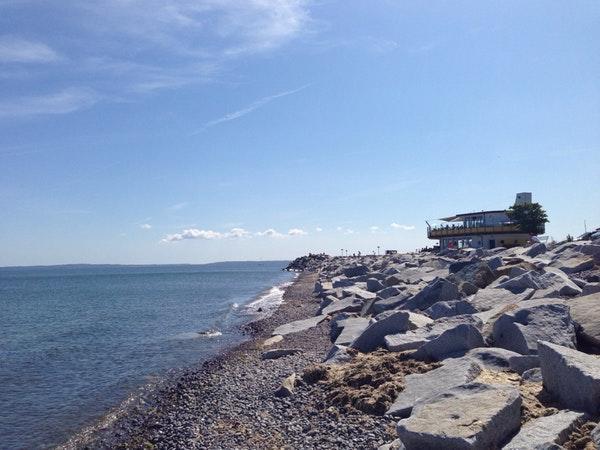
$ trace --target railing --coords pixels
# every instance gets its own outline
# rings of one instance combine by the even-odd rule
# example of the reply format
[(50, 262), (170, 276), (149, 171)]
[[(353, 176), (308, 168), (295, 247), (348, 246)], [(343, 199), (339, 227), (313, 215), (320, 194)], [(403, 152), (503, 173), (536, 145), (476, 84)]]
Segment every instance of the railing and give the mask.
[(519, 226), (516, 224), (500, 224), (498, 225), (492, 225), (488, 226), (484, 225), (478, 226), (450, 226), (428, 227), (428, 233), (427, 231), (428, 238), (436, 239), (444, 237), (457, 237), (481, 234), (496, 234), (517, 233), (521, 232)]

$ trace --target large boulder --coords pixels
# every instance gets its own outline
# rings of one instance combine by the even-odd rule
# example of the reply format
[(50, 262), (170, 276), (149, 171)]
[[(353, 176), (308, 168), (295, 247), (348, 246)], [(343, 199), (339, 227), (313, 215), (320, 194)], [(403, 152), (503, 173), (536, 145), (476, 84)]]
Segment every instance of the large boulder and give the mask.
[(514, 351), (521, 354), (537, 354), (537, 340), (543, 340), (566, 346), (571, 348), (575, 348), (576, 339), (575, 328), (569, 313), (569, 308), (563, 301), (550, 299), (530, 300), (521, 302), (518, 308), (505, 313), (496, 320), (493, 327), (493, 341), (495, 346)]
[(594, 258), (586, 255), (576, 253), (571, 255), (571, 257), (565, 258), (560, 258), (555, 261), (551, 263), (551, 266), (559, 269), (568, 274), (572, 273), (576, 273), (594, 268)]
[(481, 367), (473, 359), (464, 357), (445, 360), (442, 366), (428, 372), (421, 374), (411, 374), (406, 376), (404, 382), (405, 387), (388, 409), (387, 414), (394, 416), (405, 417), (409, 416), (415, 404), (419, 401), (435, 396), (452, 388), (458, 386), (471, 382), (481, 373)]
[(374, 293), (384, 289), (385, 287), (381, 281), (375, 278), (369, 278), (367, 281), (367, 290)]
[(364, 265), (356, 265), (358, 266), (351, 267), (344, 270), (344, 275), (349, 278), (355, 277), (367, 274), (369, 271), (368, 267)]
[(458, 285), (462, 282), (470, 283), (478, 288), (485, 288), (497, 278), (486, 262), (479, 262), (479, 263), (468, 265), (464, 267), (459, 271), (449, 276), (448, 280), (453, 282)]
[(534, 419), (524, 424), (517, 435), (502, 449), (505, 450), (537, 450), (556, 449), (563, 448), (558, 445), (565, 442), (569, 437), (570, 433), (586, 419), (585, 413), (566, 410), (561, 410), (555, 414)]
[(600, 411), (600, 357), (583, 353), (573, 349), (547, 342), (539, 341), (538, 348), (543, 379), (544, 388), (560, 402), (564, 407), (581, 411), (585, 411), (595, 415)]
[(424, 325), (433, 321), (425, 316), (407, 311), (393, 311), (395, 312), (384, 313), (376, 317), (374, 321), (351, 343), (351, 347), (364, 352), (369, 352), (384, 344), (384, 338), (388, 335), (396, 333), (402, 333), (407, 331)]
[(401, 352), (402, 351), (415, 350), (419, 348), (424, 344), (429, 341), (436, 338), (445, 331), (453, 328), (461, 324), (470, 324), (480, 329), (483, 324), (480, 318), (473, 315), (463, 315), (459, 316), (448, 317), (439, 319), (419, 328), (402, 333), (389, 335), (385, 337), (385, 343), (388, 350)]
[(485, 343), (482, 334), (476, 327), (471, 324), (459, 324), (453, 328), (446, 330), (436, 338), (432, 339), (421, 346), (417, 352), (413, 356), (418, 359), (433, 360), (439, 361), (445, 359), (451, 355), (462, 354), (473, 348), (484, 347)]
[(577, 335), (579, 340), (583, 343), (595, 347), (600, 348), (600, 293), (596, 293), (590, 295), (574, 298), (568, 302), (572, 319), (577, 325)]
[(408, 450), (441, 449), (449, 450), (468, 449), (488, 449), (497, 448), (513, 433), (520, 428), (520, 410), (522, 402), (519, 392), (516, 388), (505, 385), (489, 385), (477, 383), (471, 383), (450, 390), (415, 406), (411, 417), (402, 420), (398, 423), (397, 430), (400, 439)]
[(473, 314), (479, 311), (468, 301), (466, 300), (457, 300), (453, 301), (441, 301), (435, 303), (424, 312), (433, 319), (439, 319), (439, 318), (465, 314)]
[(480, 366), (495, 372), (505, 372), (511, 370), (511, 360), (517, 357), (522, 357), (517, 353), (505, 349), (490, 347), (492, 348), (477, 347), (479, 348), (474, 348), (467, 353), (466, 356), (475, 360)]
[(372, 306), (372, 311), (376, 314), (378, 314), (388, 310), (395, 309), (402, 306), (409, 297), (409, 295), (405, 293), (402, 293), (396, 296), (383, 299), (376, 299)]
[(534, 258), (539, 255), (545, 253), (547, 250), (547, 246), (543, 243), (539, 242), (537, 243), (532, 245), (525, 253), (525, 255), (530, 256), (528, 257)]
[(307, 330), (316, 326), (327, 318), (327, 315), (321, 315), (312, 317), (284, 324), (278, 327), (273, 331), (272, 335), (285, 335), (299, 332)]
[(470, 259), (465, 259), (453, 262), (454, 263), (449, 264), (448, 269), (451, 274), (459, 272), (459, 271), (468, 266), (471, 265), (478, 263), (480, 260), (477, 258), (474, 258)]
[(516, 294), (524, 292), (527, 289), (544, 290), (543, 296), (546, 297), (554, 295), (560, 295), (571, 296), (581, 293), (581, 289), (563, 274), (549, 268), (545, 273), (541, 273), (534, 271), (529, 271), (506, 281), (496, 287), (506, 289)]
[(458, 287), (454, 283), (442, 278), (437, 278), (418, 293), (406, 301), (402, 308), (406, 309), (415, 310), (415, 309), (424, 310), (428, 308), (438, 301), (447, 301), (459, 299), (459, 292)]
[(342, 328), (341, 332), (337, 337), (335, 341), (335, 345), (348, 345), (354, 341), (369, 325), (369, 318), (358, 317), (354, 318), (348, 318), (337, 323)]
[(366, 300), (375, 298), (376, 294), (368, 291), (357, 286), (350, 286), (352, 287), (344, 288), (342, 291), (344, 297), (350, 297), (350, 296), (358, 298), (362, 300)]
[(383, 299), (396, 296), (400, 294), (402, 292), (400, 288), (396, 286), (391, 286), (384, 289), (383, 289), (377, 293), (377, 296)]
[(343, 312), (360, 312), (365, 300), (352, 296), (334, 302), (326, 307), (321, 311), (323, 315), (330, 315)]
[(505, 305), (517, 304), (522, 301), (527, 300), (533, 295), (534, 291), (533, 289), (527, 289), (517, 295), (505, 289), (498, 289), (488, 288), (486, 289), (482, 289), (472, 296), (471, 296), (466, 299), (477, 311), (486, 311), (499, 306)]

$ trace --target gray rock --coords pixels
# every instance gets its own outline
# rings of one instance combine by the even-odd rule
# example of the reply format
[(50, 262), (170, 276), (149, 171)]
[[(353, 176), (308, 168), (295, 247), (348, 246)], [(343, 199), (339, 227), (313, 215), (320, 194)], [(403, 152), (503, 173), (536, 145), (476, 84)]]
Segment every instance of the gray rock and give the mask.
[(339, 345), (334, 345), (329, 351), (323, 361), (324, 363), (329, 365), (336, 364), (343, 364), (350, 361), (355, 357), (356, 351), (352, 350), (345, 346)]
[(505, 289), (499, 289), (488, 288), (480, 290), (474, 295), (465, 299), (478, 311), (486, 311), (499, 306), (504, 305), (518, 304), (520, 302), (528, 299), (533, 295), (534, 291), (533, 289), (527, 289), (519, 294), (515, 294)]
[(553, 415), (541, 417), (531, 420), (523, 425), (518, 433), (502, 450), (540, 450), (557, 449), (562, 448), (559, 444), (567, 440), (571, 432), (582, 423), (587, 418), (584, 413), (566, 410), (562, 410)]
[(549, 393), (559, 400), (562, 405), (567, 408), (588, 412), (592, 414), (597, 414), (600, 407), (600, 358), (565, 347), (540, 340), (538, 347), (544, 387)]
[(449, 276), (448, 280), (457, 284), (460, 282), (467, 282), (472, 284), (478, 288), (485, 288), (497, 278), (486, 262), (477, 262), (479, 263), (467, 265), (457, 272)]
[(408, 450), (442, 449), (446, 450), (463, 449), (487, 449), (498, 448), (503, 441), (520, 428), (520, 410), (522, 402), (519, 392), (516, 388), (504, 385), (495, 386), (477, 383), (472, 383), (449, 390), (435, 397), (416, 405), (410, 418), (401, 420), (397, 427), (398, 435)]
[(424, 312), (433, 319), (438, 319), (444, 317), (448, 317), (465, 314), (472, 314), (479, 311), (473, 306), (473, 304), (466, 300), (457, 300), (453, 301), (442, 301), (435, 303)]
[(523, 381), (532, 382), (542, 382), (543, 380), (541, 369), (539, 367), (535, 367), (527, 370), (522, 373), (521, 377)]
[(528, 257), (534, 258), (539, 255), (544, 253), (547, 251), (547, 247), (544, 243), (538, 242), (540, 243), (533, 244), (525, 253), (525, 255), (530, 256)]
[(352, 296), (358, 298), (362, 300), (366, 300), (375, 298), (376, 294), (368, 291), (356, 286), (353, 286), (348, 288), (344, 288), (342, 291), (344, 297), (348, 297)]
[(480, 261), (477, 257), (472, 259), (468, 259), (458, 261), (451, 263), (448, 267), (449, 271), (451, 274), (459, 272), (459, 271), (468, 266), (471, 265), (478, 263)]
[(341, 326), (342, 330), (338, 337), (336, 338), (335, 343), (337, 345), (348, 345), (352, 343), (357, 337), (363, 333), (365, 329), (369, 326), (369, 318), (358, 317), (356, 318), (349, 318), (344, 320), (339, 323), (339, 326)]
[(572, 319), (578, 325), (577, 330), (577, 336), (582, 342), (596, 347), (600, 347), (600, 293), (588, 295), (573, 299), (568, 302)]
[(413, 356), (417, 359), (434, 360), (438, 361), (460, 353), (466, 353), (468, 350), (479, 347), (484, 347), (485, 343), (480, 331), (474, 326), (470, 324), (459, 324), (453, 328), (446, 330), (437, 337), (427, 342), (418, 349)]
[(576, 273), (594, 268), (594, 258), (592, 257), (577, 254), (567, 259), (559, 259), (553, 262), (551, 266), (559, 269), (566, 273)]
[(509, 361), (511, 370), (521, 375), (526, 371), (530, 369), (539, 367), (540, 365), (539, 357), (536, 355), (520, 355), (518, 356), (511, 357)]
[(378, 297), (385, 299), (399, 295), (402, 291), (397, 287), (395, 286), (391, 286), (384, 289), (383, 289), (377, 293)]
[(369, 278), (367, 281), (367, 290), (371, 292), (377, 292), (384, 289), (385, 287), (382, 282), (377, 279), (373, 278)]
[(286, 378), (285, 378), (279, 387), (273, 394), (277, 397), (287, 397), (293, 394), (296, 382), (297, 377), (295, 373), (292, 374)]
[(493, 348), (475, 348), (469, 351), (465, 356), (473, 359), (481, 366), (494, 371), (507, 371), (512, 370), (510, 363), (512, 358), (522, 356), (517, 353), (504, 349), (491, 347)]
[(274, 349), (266, 351), (261, 354), (261, 358), (264, 360), (279, 359), (279, 358), (303, 352), (299, 349)]
[(489, 268), (494, 271), (499, 267), (503, 266), (503, 261), (501, 257), (497, 256), (493, 256), (495, 257), (491, 257), (484, 259), (487, 263)]
[(369, 271), (368, 267), (364, 265), (356, 265), (358, 266), (351, 267), (344, 270), (344, 275), (349, 278), (350, 278), (367, 274)]
[(385, 344), (389, 351), (402, 351), (415, 350), (419, 348), (424, 344), (429, 341), (436, 338), (444, 332), (460, 324), (471, 324), (478, 328), (482, 328), (482, 322), (478, 317), (471, 315), (462, 315), (439, 319), (419, 328), (402, 333), (389, 335), (385, 337)]
[(273, 336), (278, 335), (285, 335), (299, 332), (307, 330), (316, 326), (327, 318), (327, 315), (321, 315), (317, 316), (288, 323), (280, 326), (275, 329), (272, 334)]
[(355, 281), (347, 278), (334, 278), (333, 281), (332, 286), (334, 289), (341, 288), (350, 287), (355, 285)]
[(510, 279), (502, 283), (497, 286), (498, 289), (506, 289), (515, 294), (521, 293), (528, 289), (541, 289), (543, 288), (539, 280), (539, 274), (534, 271), (528, 271), (528, 272)]
[(395, 309), (402, 306), (409, 297), (409, 295), (407, 294), (402, 293), (396, 296), (383, 299), (376, 299), (372, 306), (372, 311), (376, 314), (383, 312), (388, 310)]
[(600, 283), (596, 282), (595, 283), (591, 282), (593, 283), (586, 283), (582, 289), (582, 293), (581, 294), (582, 296), (586, 296), (597, 293), (600, 293)]
[(596, 446), (600, 446), (600, 422), (592, 431), (590, 434), (590, 436), (592, 440), (596, 445)]
[(569, 313), (569, 307), (559, 300), (544, 299), (523, 301), (519, 304), (519, 308), (505, 313), (493, 324), (493, 340), (495, 346), (514, 351), (521, 354), (537, 354), (537, 340), (544, 340), (574, 348), (576, 340), (575, 329)]
[(322, 315), (330, 315), (343, 312), (360, 312), (362, 308), (364, 301), (356, 297), (352, 296), (337, 301), (331, 304), (326, 307), (322, 310)]
[(339, 300), (335, 297), (331, 295), (327, 295), (320, 302), (318, 314), (322, 314), (322, 310), (333, 303)]
[(338, 337), (341, 333), (345, 325), (345, 321), (348, 319), (357, 317), (356, 313), (350, 313), (344, 312), (335, 315), (332, 319), (329, 324), (330, 328), (329, 336), (331, 341), (334, 342)]
[(384, 338), (388, 335), (396, 333), (401, 333), (413, 329), (422, 324), (426, 324), (430, 319), (421, 315), (405, 311), (395, 311), (377, 320), (372, 323), (351, 343), (351, 347), (364, 352), (369, 352), (384, 344)]
[(433, 281), (418, 293), (407, 300), (403, 306), (403, 308), (413, 310), (415, 309), (424, 310), (428, 308), (438, 301), (447, 301), (459, 299), (459, 294), (458, 287), (454, 284), (445, 279), (438, 278)]
[(402, 417), (409, 417), (414, 406), (419, 401), (433, 397), (454, 387), (463, 385), (472, 381), (481, 373), (481, 367), (471, 358), (464, 357), (445, 360), (442, 366), (428, 372), (421, 374), (411, 374), (406, 376), (404, 381), (405, 387), (392, 404), (386, 414)]
[(377, 450), (406, 450), (405, 446), (404, 445), (401, 441), (400, 439), (395, 439), (395, 440), (389, 443), (379, 446)]

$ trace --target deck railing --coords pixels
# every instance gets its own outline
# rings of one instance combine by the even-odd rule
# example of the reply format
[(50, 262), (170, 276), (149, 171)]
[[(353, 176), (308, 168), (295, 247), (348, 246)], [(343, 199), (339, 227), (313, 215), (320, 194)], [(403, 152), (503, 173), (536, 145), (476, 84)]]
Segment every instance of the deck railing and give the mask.
[(457, 237), (482, 234), (496, 234), (519, 233), (521, 228), (516, 224), (499, 224), (497, 225), (461, 226), (448, 226), (428, 227), (428, 233), (427, 231), (428, 238), (436, 239), (444, 237)]

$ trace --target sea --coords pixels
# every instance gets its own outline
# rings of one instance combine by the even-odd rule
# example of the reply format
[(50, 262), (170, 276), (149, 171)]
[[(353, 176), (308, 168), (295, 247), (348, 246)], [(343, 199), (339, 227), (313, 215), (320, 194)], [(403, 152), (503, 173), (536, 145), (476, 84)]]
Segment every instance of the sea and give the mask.
[(288, 261), (230, 262), (201, 265), (163, 265), (141, 266), (89, 265), (0, 268), (0, 449), (38, 449), (51, 448), (62, 443), (83, 428), (92, 424), (143, 387), (185, 368), (200, 363), (245, 340), (240, 326), (272, 311), (281, 301), (284, 287), (291, 282), (294, 274), (282, 271)]

